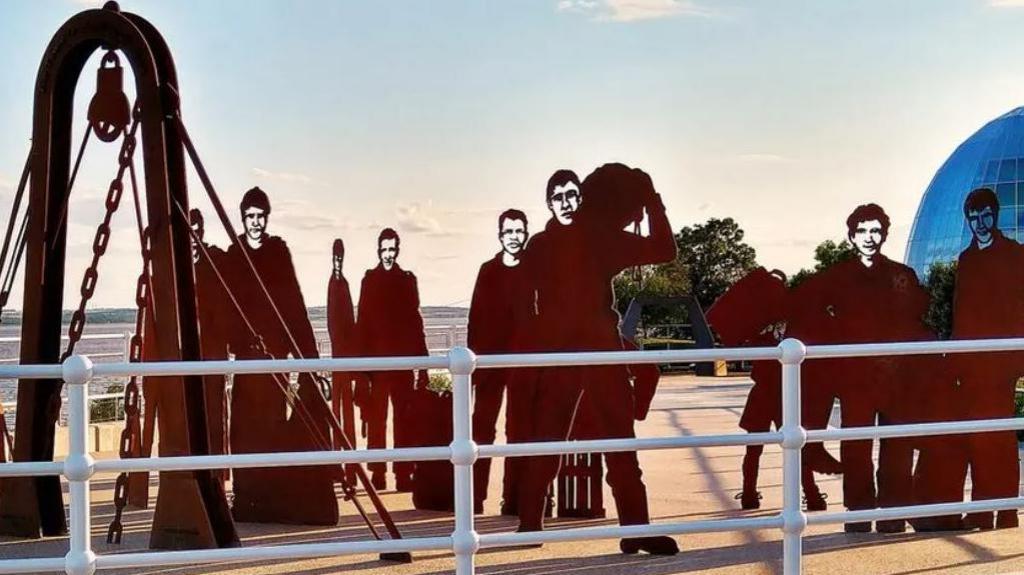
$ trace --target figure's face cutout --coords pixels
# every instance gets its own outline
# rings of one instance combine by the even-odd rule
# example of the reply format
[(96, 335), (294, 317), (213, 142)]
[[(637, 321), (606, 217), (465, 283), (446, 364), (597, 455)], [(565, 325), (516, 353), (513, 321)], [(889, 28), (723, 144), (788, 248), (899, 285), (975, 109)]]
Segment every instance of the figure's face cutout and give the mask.
[(340, 274), (342, 270), (343, 261), (344, 255), (333, 255), (332, 263), (334, 274)]
[(245, 232), (248, 237), (253, 240), (259, 240), (264, 235), (267, 224), (267, 215), (264, 209), (252, 206), (243, 211), (243, 220), (245, 228)]
[(581, 202), (581, 195), (578, 187), (574, 182), (569, 182), (563, 185), (555, 187), (552, 194), (548, 200), (548, 206), (553, 215), (560, 224), (565, 225), (570, 225), (573, 221)]
[(384, 269), (388, 270), (392, 269), (398, 254), (397, 239), (385, 239), (381, 241), (379, 249), (379, 257)]
[(985, 206), (979, 210), (972, 209), (968, 211), (967, 218), (973, 235), (979, 244), (988, 244), (992, 239), (996, 221), (995, 210), (990, 206)]
[(511, 255), (516, 255), (520, 253), (525, 245), (528, 235), (525, 221), (518, 219), (507, 218), (502, 221), (499, 237), (503, 251)]
[(850, 237), (851, 242), (857, 250), (860, 255), (866, 257), (872, 257), (878, 254), (884, 241), (883, 226), (879, 220), (876, 219), (858, 222)]

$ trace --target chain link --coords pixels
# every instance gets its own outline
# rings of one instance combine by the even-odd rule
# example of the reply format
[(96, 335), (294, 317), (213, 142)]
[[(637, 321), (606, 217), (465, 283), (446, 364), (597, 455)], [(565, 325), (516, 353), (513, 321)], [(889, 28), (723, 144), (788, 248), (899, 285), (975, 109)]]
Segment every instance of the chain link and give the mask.
[[(151, 256), (149, 227), (142, 234), (143, 269), (137, 280), (136, 299), (137, 310), (134, 334), (129, 343), (129, 362), (134, 363), (142, 361), (144, 330), (150, 295), (150, 268)], [(124, 389), (125, 426), (120, 436), (119, 456), (123, 459), (141, 456), (141, 419), (139, 378), (133, 375)], [(129, 474), (122, 472), (116, 479), (114, 494), (115, 515), (107, 531), (107, 544), (121, 544), (123, 530), (122, 515), (128, 501), (129, 487)]]
[(138, 105), (130, 131), (124, 136), (118, 158), (119, 166), (117, 174), (110, 184), (106, 198), (104, 219), (97, 229), (92, 247), (93, 255), (89, 266), (84, 274), (80, 291), (81, 296), (78, 308), (73, 314), (69, 328), (69, 344), (61, 358), (62, 362), (72, 354), (82, 335), (86, 324), (86, 307), (94, 293), (98, 278), (98, 267), (100, 259), (105, 253), (109, 244), (111, 219), (119, 206), (123, 190), (123, 179), (132, 161), (137, 142), (136, 138), (139, 122)]

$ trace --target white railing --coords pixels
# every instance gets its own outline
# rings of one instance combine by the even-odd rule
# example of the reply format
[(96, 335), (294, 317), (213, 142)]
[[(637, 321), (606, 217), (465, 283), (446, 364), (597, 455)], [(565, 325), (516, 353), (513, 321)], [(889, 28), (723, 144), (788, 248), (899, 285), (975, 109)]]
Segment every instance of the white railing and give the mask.
[[(832, 524), (1024, 507), (1024, 497), (840, 512), (806, 514), (801, 510), (800, 489), (801, 448), (809, 441), (845, 440), (1024, 429), (1024, 419), (1001, 419), (805, 431), (800, 422), (800, 368), (802, 361), (826, 358), (1024, 350), (1024, 339), (811, 346), (789, 339), (776, 347), (667, 351), (484, 355), (478, 357), (465, 347), (455, 347), (444, 357), (416, 357), (93, 364), (86, 356), (72, 356), (61, 365), (0, 366), (0, 377), (27, 379), (63, 378), (69, 387), (70, 454), (63, 462), (25, 462), (0, 464), (0, 477), (48, 475), (66, 477), (70, 485), (70, 549), (64, 557), (0, 560), (0, 573), (64, 570), (71, 575), (91, 575), (95, 570), (213, 563), (218, 562), (300, 559), (348, 554), (450, 549), (455, 554), (457, 575), (473, 575), (475, 555), (480, 549), (551, 542), (779, 528), (783, 533), (783, 563), (785, 575), (801, 573), (802, 535), (807, 525)], [(95, 461), (86, 449), (88, 383), (93, 377), (197, 375), (215, 373), (283, 373), (301, 371), (366, 371), (446, 368), (453, 376), (453, 442), (448, 446), (415, 448), (193, 456)], [(90, 548), (90, 480), (96, 472), (157, 471), (358, 463), (413, 460), (449, 460), (455, 465), (455, 527), (450, 536), (357, 542), (311, 543), (224, 549), (143, 552), (96, 555)], [(473, 443), (471, 424), (471, 377), (475, 369), (616, 364), (645, 364), (742, 359), (777, 360), (782, 364), (783, 424), (778, 432), (695, 436), (482, 445)], [(543, 532), (478, 534), (474, 528), (472, 468), (477, 458), (747, 445), (780, 444), (783, 450), (783, 507), (779, 514), (761, 517), (580, 528)]]
[[(429, 324), (425, 326), (425, 335), (426, 339), (444, 337), (444, 345), (428, 348), (429, 355), (442, 355), (466, 340), (467, 324), (463, 323)], [(134, 332), (130, 330), (114, 333), (83, 334), (81, 341), (102, 341), (123, 340), (123, 350), (116, 352), (86, 353), (90, 359), (107, 358), (120, 358), (124, 361), (128, 361), (131, 342)], [(119, 409), (124, 396), (123, 392), (90, 395), (90, 402), (115, 401), (114, 422), (123, 419), (123, 410)], [(314, 333), (316, 337), (318, 351), (321, 355), (330, 352), (330, 342), (327, 328), (315, 328)], [(16, 412), (17, 401), (2, 401), (0, 405), (0, 411), (9, 415)], [(20, 336), (0, 336), (0, 344), (20, 343)], [(0, 358), (0, 364), (18, 362), (18, 357)], [(62, 342), (69, 339), (67, 335), (61, 335)]]

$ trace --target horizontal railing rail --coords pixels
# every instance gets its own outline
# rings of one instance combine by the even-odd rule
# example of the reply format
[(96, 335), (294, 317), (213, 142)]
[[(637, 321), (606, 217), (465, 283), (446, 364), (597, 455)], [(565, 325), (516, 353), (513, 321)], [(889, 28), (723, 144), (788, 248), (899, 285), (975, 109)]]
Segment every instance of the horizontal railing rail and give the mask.
[[(774, 347), (627, 352), (576, 352), (533, 354), (504, 354), (477, 356), (464, 347), (453, 347), (446, 356), (223, 361), (190, 361), (94, 364), (87, 356), (74, 355), (60, 365), (26, 365), (0, 366), (0, 377), (25, 380), (62, 378), (68, 385), (70, 453), (63, 462), (21, 462), (0, 464), (0, 477), (59, 475), (68, 479), (70, 495), (70, 540), (68, 553), (63, 558), (0, 559), (0, 573), (65, 569), (71, 575), (88, 575), (99, 569), (154, 567), (219, 562), (300, 559), (347, 554), (449, 549), (455, 554), (457, 575), (474, 574), (474, 555), (482, 548), (568, 541), (781, 528), (783, 535), (783, 570), (786, 575), (795, 575), (801, 572), (802, 533), (810, 525), (915, 517), (1024, 507), (1024, 497), (825, 513), (806, 514), (801, 510), (800, 483), (801, 448), (809, 441), (822, 441), (974, 433), (1024, 429), (1024, 419), (1000, 419), (807, 430), (800, 423), (800, 366), (804, 360), (895, 355), (963, 353), (1024, 350), (1024, 338), (1013, 339), (807, 346), (789, 339)], [(89, 381), (101, 377), (398, 370), (449, 370), (453, 385), (453, 440), (449, 446), (343, 451), (287, 452), (97, 460), (87, 451), (85, 438), (89, 421)], [(135, 552), (96, 556), (90, 546), (90, 480), (97, 473), (317, 465), (415, 460), (449, 460), (454, 464), (455, 526), (450, 536), (357, 542), (308, 543), (209, 550)], [(741, 359), (778, 361), (782, 364), (783, 425), (777, 432), (481, 445), (472, 442), (471, 415), (471, 374), (477, 369), (521, 367), (559, 367), (618, 364), (652, 364)], [(783, 507), (779, 514), (758, 517), (657, 523), (646, 525), (584, 527), (538, 532), (477, 534), (473, 524), (472, 468), (478, 457), (517, 457), (571, 453), (630, 451), (777, 444), (783, 449)]]
[[(467, 323), (454, 321), (447, 323), (429, 324), (424, 327), (427, 340), (440, 338), (444, 338), (444, 345), (428, 347), (428, 354), (433, 355), (444, 355), (450, 348), (465, 342), (467, 335)], [(98, 359), (119, 358), (127, 362), (130, 348), (130, 342), (134, 332), (130, 330), (124, 330), (117, 332), (84, 334), (80, 339), (84, 341), (123, 341), (123, 350), (113, 352), (82, 353), (93, 360)], [(330, 346), (327, 327), (318, 327), (313, 330), (317, 340), (318, 352), (326, 353)], [(123, 397), (123, 392), (90, 395), (90, 402), (112, 401), (119, 405)], [(13, 400), (0, 401), (0, 408), (9, 415), (16, 412), (17, 402)], [(9, 344), (20, 343), (20, 336), (2, 336), (0, 340), (0, 344)], [(19, 357), (0, 357), (0, 364), (17, 364)], [(123, 410), (115, 410), (113, 420), (115, 421), (123, 419)], [(62, 342), (68, 340), (68, 335), (61, 335)]]

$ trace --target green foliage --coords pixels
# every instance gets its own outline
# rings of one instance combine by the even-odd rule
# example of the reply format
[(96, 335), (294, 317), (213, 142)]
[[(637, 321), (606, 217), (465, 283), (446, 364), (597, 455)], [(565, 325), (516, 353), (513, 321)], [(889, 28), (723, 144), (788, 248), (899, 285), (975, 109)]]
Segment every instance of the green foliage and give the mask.
[[(627, 269), (612, 280), (616, 299), (616, 305), (620, 314), (624, 314), (630, 302), (638, 296), (670, 297), (686, 295), (689, 291), (689, 280), (680, 262), (676, 260), (665, 264), (644, 266), (639, 269)], [(684, 323), (686, 319), (686, 311), (680, 307), (656, 306), (646, 306), (643, 312), (642, 321), (644, 325), (678, 323)]]
[[(1024, 391), (1017, 389), (1015, 392), (1015, 417), (1024, 417)], [(1024, 441), (1024, 430), (1017, 430), (1017, 437), (1019, 441)], [(1018, 388), (1020, 383), (1018, 380)]]
[(451, 392), (452, 388), (452, 382), (450, 377), (447, 372), (441, 371), (429, 372), (429, 382), (427, 386), (428, 389), (437, 393)]
[[(685, 227), (674, 236), (678, 249), (677, 259), (667, 263), (626, 270), (614, 279), (613, 285), (619, 312), (624, 313), (632, 299), (639, 296), (673, 297), (693, 294), (705, 310), (735, 282), (757, 266), (755, 249), (743, 242), (744, 232), (734, 220), (713, 218), (702, 224)], [(645, 306), (641, 324), (647, 325), (688, 323), (687, 312), (682, 306)]]
[(689, 281), (690, 292), (698, 301), (703, 309), (707, 308), (732, 285), (757, 266), (755, 249), (744, 242), (744, 232), (732, 218), (712, 218), (703, 224), (685, 227), (676, 234), (676, 241), (678, 248), (678, 261)]
[[(93, 401), (90, 406), (90, 422), (94, 423), (116, 421), (124, 418), (124, 406), (120, 398), (110, 398)], [(121, 393), (124, 389), (124, 385), (120, 383), (117, 383), (107, 386), (105, 393)]]
[(949, 339), (952, 331), (953, 305), (957, 265), (956, 261), (947, 263), (941, 262), (936, 262), (931, 265), (928, 271), (925, 286), (931, 298), (929, 308), (925, 316), (925, 322), (937, 335), (941, 339)]
[(803, 268), (788, 279), (788, 287), (795, 287), (812, 275), (828, 268), (837, 263), (856, 256), (856, 248), (845, 239), (837, 243), (831, 240), (826, 240), (816, 246), (814, 253), (815, 265), (813, 269)]

